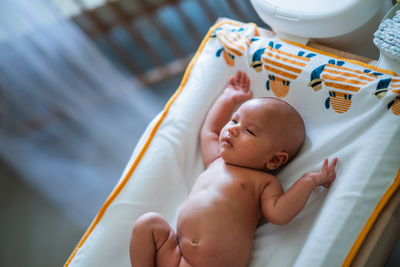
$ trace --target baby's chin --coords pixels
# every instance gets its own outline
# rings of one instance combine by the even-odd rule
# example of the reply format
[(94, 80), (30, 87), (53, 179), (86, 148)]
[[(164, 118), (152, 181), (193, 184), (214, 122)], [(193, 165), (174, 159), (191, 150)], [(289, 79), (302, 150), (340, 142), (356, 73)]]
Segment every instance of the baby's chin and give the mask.
[(219, 153), (220, 151), (220, 156), (222, 160), (226, 163), (230, 164), (229, 158), (227, 158), (226, 153), (223, 153), (225, 152), (221, 149), (220, 149)]
[(220, 149), (220, 156), (223, 161), (227, 164), (233, 165), (240, 166), (240, 163), (231, 158), (228, 153), (227, 153), (223, 150), (221, 151)]

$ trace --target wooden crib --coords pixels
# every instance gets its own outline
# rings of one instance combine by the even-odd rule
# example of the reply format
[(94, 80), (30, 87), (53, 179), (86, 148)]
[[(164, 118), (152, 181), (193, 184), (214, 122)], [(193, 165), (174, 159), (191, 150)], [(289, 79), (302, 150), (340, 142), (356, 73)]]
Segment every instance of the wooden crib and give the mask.
[[(73, 16), (73, 20), (108, 54), (119, 64), (139, 78), (143, 83), (149, 85), (182, 72), (210, 26), (214, 24), (218, 17), (228, 17), (242, 21), (253, 21), (257, 23), (261, 23), (248, 1), (224, 0), (211, 1), (201, 0), (184, 1), (180, 0), (115, 0), (107, 1), (102, 5), (95, 8), (87, 8), (83, 0), (73, 0), (82, 12), (77, 15)], [(169, 12), (174, 18), (174, 23), (163, 17), (163, 12)], [(118, 39), (116, 31), (124, 32), (124, 40)], [(202, 17), (201, 23), (193, 19), (193, 14)]]

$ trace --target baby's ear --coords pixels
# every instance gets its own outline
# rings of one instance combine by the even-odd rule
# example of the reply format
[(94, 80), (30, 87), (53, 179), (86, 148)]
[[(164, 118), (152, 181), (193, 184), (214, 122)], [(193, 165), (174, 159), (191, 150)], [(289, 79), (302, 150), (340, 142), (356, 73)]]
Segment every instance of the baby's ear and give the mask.
[(266, 169), (271, 170), (271, 171), (274, 170), (278, 169), (280, 167), (288, 161), (289, 157), (287, 152), (277, 152), (279, 153), (275, 153), (265, 164)]

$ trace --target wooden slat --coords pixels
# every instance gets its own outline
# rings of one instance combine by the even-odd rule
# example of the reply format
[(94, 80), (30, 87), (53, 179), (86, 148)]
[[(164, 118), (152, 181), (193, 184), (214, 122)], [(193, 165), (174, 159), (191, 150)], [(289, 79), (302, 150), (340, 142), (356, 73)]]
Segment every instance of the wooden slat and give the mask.
[[(160, 22), (155, 13), (151, 16), (149, 16), (149, 20), (157, 30), (161, 37), (166, 41), (165, 44), (171, 51), (175, 56), (176, 57), (182, 57), (186, 54), (183, 53), (183, 48), (172, 38), (168, 28), (166, 28), (164, 24)], [(152, 7), (144, 0), (138, 0), (139, 3), (142, 9), (150, 13), (150, 10), (152, 10)]]
[[(98, 8), (91, 10), (84, 10), (84, 14), (91, 22), (94, 26), (93, 29), (85, 30), (89, 36), (94, 37), (100, 35), (105, 35), (106, 42), (115, 53), (121, 61), (130, 71), (139, 75), (147, 83), (160, 79), (160, 78), (155, 79), (155, 73), (159, 73), (159, 77), (167, 77), (176, 73), (177, 68), (175, 63), (186, 57), (183, 47), (172, 34), (171, 30), (160, 19), (157, 15), (158, 10), (168, 5), (173, 5), (174, 10), (191, 38), (197, 43), (201, 41), (202, 35), (188, 15), (184, 11), (181, 4), (183, 0), (166, 0), (151, 4), (144, 0), (135, 0), (141, 9), (130, 15), (123, 9), (119, 0), (107, 0), (106, 5), (115, 16), (115, 22), (109, 23), (104, 23), (101, 19), (97, 12)], [(155, 70), (143, 73), (143, 67), (132, 59), (129, 53), (107, 34), (116, 26), (122, 26), (127, 32), (132, 41), (137, 44), (141, 53), (143, 53)], [(159, 51), (153, 50), (151, 45), (144, 37), (140, 31), (135, 30), (134, 23), (136, 20), (143, 17), (146, 18), (161, 36), (165, 49), (169, 49), (177, 60), (170, 64), (166, 63)], [(210, 22), (210, 24), (215, 22), (217, 18), (216, 10), (211, 6), (207, 0), (196, 0), (196, 3)], [(238, 18), (242, 20), (246, 20), (244, 14), (240, 9), (236, 2), (232, 0), (224, 0), (228, 1)], [(81, 8), (84, 7), (82, 0), (74, 0)], [(173, 70), (169, 70), (171, 64), (175, 66)]]
[(113, 1), (112, 2), (108, 2), (106, 3), (110, 8), (112, 12), (114, 12), (116, 18), (119, 24), (121, 24), (127, 31), (132, 39), (137, 43), (141, 50), (146, 56), (153, 65), (156, 66), (164, 64), (160, 57), (156, 56), (153, 50), (149, 48), (152, 46), (142, 37), (138, 31), (133, 30), (131, 23), (131, 19), (127, 15), (122, 9), (120, 5), (117, 2)]
[(103, 33), (87, 25), (88, 23), (81, 21), (89, 21), (89, 25), (91, 23), (89, 19), (83, 14), (79, 14), (79, 16), (75, 16), (70, 19), (75, 22), (86, 34), (88, 36), (91, 38), (96, 38), (94, 37)]
[(226, 0), (237, 18), (239, 20), (243, 22), (246, 22), (246, 16), (242, 10), (238, 5), (235, 0)]
[[(107, 34), (104, 37), (107, 43), (112, 49), (116, 54), (123, 64), (127, 67), (130, 72), (135, 73), (140, 73), (140, 68), (138, 65), (134, 64), (133, 59), (129, 58), (129, 54), (125, 52), (123, 48), (112, 38)], [(107, 28), (106, 23), (102, 21), (102, 20), (97, 14), (94, 10), (87, 10), (81, 0), (74, 0), (78, 6), (82, 9), (84, 13), (94, 26), (97, 32), (107, 32)]]
[(196, 44), (200, 42), (202, 38), (199, 32), (192, 22), (185, 13), (182, 9), (181, 5), (177, 3), (176, 7), (176, 11), (179, 17), (183, 23), (187, 31), (190, 35)]
[(142, 75), (139, 76), (139, 80), (143, 83), (147, 85), (149, 85), (154, 84), (172, 76), (177, 75), (183, 72), (188, 64), (189, 64), (191, 57), (192, 56), (186, 56), (186, 57), (179, 59), (176, 60), (163, 66), (158, 67), (151, 70)]
[[(162, 8), (171, 3), (175, 3), (181, 0), (170, 0), (168, 1), (164, 1), (157, 4), (151, 7), (151, 9), (147, 10), (143, 10), (139, 12), (134, 14), (128, 15), (126, 23), (132, 23), (136, 20), (140, 18), (149, 16), (156, 12), (158, 10)], [(117, 21), (113, 23), (106, 24), (104, 28), (103, 28), (91, 31), (90, 30), (89, 36), (93, 36), (105, 34), (107, 33), (114, 28), (120, 25)], [(92, 12), (96, 13), (102, 6), (101, 7), (97, 7), (91, 10)], [(118, 2), (118, 0), (107, 0), (112, 3), (114, 2)], [(82, 3), (77, 5), (84, 7)], [(77, 1), (81, 2), (81, 0), (74, 0), (72, 1)], [(74, 18), (71, 18), (76, 21), (78, 21)], [(79, 18), (80, 14), (76, 16)]]
[(203, 12), (206, 16), (208, 18), (209, 22), (213, 24), (217, 19), (218, 16), (217, 15), (213, 9), (207, 2), (206, 0), (198, 0), (197, 2), (202, 10), (203, 10)]
[(152, 16), (149, 18), (152, 24), (157, 28), (159, 33), (164, 40), (166, 41), (165, 45), (171, 50), (175, 57), (176, 57), (180, 58), (185, 56), (184, 50), (178, 42), (176, 42), (172, 36), (169, 29), (162, 23), (160, 21), (157, 17), (158, 16)]
[(93, 27), (96, 32), (108, 32), (109, 30), (109, 28), (106, 23), (103, 22), (95, 12), (96, 11), (90, 10), (83, 10), (84, 17), (85, 15), (88, 20), (89, 20)]

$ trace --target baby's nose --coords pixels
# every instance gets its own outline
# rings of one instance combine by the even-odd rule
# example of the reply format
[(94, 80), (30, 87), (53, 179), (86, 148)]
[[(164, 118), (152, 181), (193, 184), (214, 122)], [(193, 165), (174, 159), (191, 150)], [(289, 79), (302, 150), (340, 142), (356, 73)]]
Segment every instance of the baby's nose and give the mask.
[(239, 131), (238, 127), (235, 125), (230, 127), (229, 126), (228, 131), (231, 135), (236, 136), (238, 135)]

